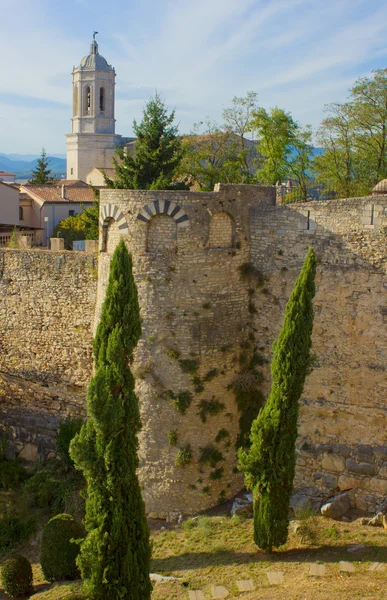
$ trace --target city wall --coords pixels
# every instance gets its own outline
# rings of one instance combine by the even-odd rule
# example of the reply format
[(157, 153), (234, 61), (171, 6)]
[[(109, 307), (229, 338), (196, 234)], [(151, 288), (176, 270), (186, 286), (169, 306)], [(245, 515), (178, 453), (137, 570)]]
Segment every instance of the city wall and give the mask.
[(84, 414), (85, 387), (91, 374), (91, 342), (94, 308), (97, 301), (95, 326), (106, 287), (111, 254), (122, 235), (133, 255), (134, 273), (139, 292), (143, 333), (136, 354), (134, 366), (143, 425), (140, 442), (140, 476), (147, 508), (152, 517), (172, 517), (180, 513), (192, 514), (236, 493), (244, 484), (236, 468), (235, 444), (241, 436), (251, 406), (242, 406), (240, 392), (252, 390), (257, 403), (269, 391), (271, 347), (280, 329), (284, 308), (309, 246), (314, 245), (318, 258), (313, 347), (316, 357), (313, 371), (307, 379), (301, 405), (295, 486), (311, 497), (322, 500), (339, 490), (350, 489), (353, 505), (372, 511), (387, 492), (386, 393), (385, 373), (387, 345), (385, 331), (387, 196), (275, 206), (275, 188), (219, 185), (213, 193), (102, 190), (98, 290), (95, 259), (77, 253), (9, 250), (0, 251), (0, 345), (0, 406), (14, 438), (13, 449), (25, 456), (43, 458), (53, 452), (54, 433), (60, 414)]

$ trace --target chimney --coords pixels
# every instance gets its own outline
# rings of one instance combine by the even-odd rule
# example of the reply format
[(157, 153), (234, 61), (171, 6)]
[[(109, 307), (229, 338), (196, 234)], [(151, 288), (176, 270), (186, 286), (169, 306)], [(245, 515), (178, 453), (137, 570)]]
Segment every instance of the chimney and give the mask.
[(65, 185), (62, 185), (61, 190), (61, 195), (62, 199), (65, 199), (66, 198), (65, 193)]

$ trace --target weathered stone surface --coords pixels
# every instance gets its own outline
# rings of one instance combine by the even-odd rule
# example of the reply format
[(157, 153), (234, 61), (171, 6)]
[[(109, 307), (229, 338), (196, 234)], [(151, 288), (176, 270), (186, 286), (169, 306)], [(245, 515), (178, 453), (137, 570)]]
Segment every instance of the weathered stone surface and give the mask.
[(255, 590), (255, 586), (253, 580), (249, 579), (250, 580), (238, 580), (236, 583), (239, 592), (244, 592), (253, 591)]
[(364, 475), (374, 475), (377, 469), (375, 464), (367, 463), (364, 462), (358, 463), (355, 460), (348, 458), (346, 462), (346, 466), (347, 470), (354, 473), (358, 473)]
[(217, 586), (212, 586), (211, 589), (212, 598), (219, 599), (227, 598), (229, 596), (229, 592), (225, 587), (220, 585), (215, 585)]
[(235, 499), (232, 505), (231, 512), (231, 516), (238, 514), (246, 513), (252, 511), (253, 507), (252, 508), (253, 500), (252, 493), (246, 493), (243, 497), (239, 497)]
[(353, 564), (353, 563), (345, 561), (340, 561), (339, 566), (340, 571), (345, 572), (355, 572), (355, 568)]
[(189, 600), (205, 600), (205, 598), (202, 590), (189, 590), (188, 593)]
[(35, 461), (37, 457), (37, 448), (35, 444), (29, 442), (25, 444), (21, 451), (19, 452), (18, 457), (19, 458), (23, 460), (30, 461)]
[(283, 583), (284, 581), (284, 577), (283, 572), (272, 572), (268, 571), (270, 572), (266, 572), (267, 577), (271, 585), (279, 585)]
[(334, 454), (325, 454), (322, 460), (322, 466), (324, 470), (331, 471), (340, 472), (344, 471), (346, 464), (344, 457)]
[(348, 493), (342, 493), (333, 498), (329, 499), (321, 508), (321, 513), (323, 516), (338, 520), (349, 510), (350, 506), (350, 498)]
[(311, 563), (309, 569), (309, 575), (314, 576), (325, 576), (326, 574), (326, 569), (325, 565), (316, 563)]

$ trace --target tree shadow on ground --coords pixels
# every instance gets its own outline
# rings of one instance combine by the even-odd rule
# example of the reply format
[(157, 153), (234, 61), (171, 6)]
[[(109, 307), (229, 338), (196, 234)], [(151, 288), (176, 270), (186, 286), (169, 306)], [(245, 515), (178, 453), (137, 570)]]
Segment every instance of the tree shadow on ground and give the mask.
[(367, 545), (363, 550), (352, 553), (348, 552), (349, 544), (341, 546), (321, 546), (314, 548), (296, 548), (291, 550), (268, 553), (258, 550), (254, 552), (234, 552), (226, 549), (212, 552), (185, 553), (180, 555), (164, 558), (156, 558), (152, 560), (152, 571), (159, 572), (168, 572), (190, 570), (212, 566), (222, 566), (241, 565), (260, 562), (272, 563), (301, 562), (319, 562), (334, 563), (343, 560), (350, 562), (382, 562), (387, 563), (387, 547)]

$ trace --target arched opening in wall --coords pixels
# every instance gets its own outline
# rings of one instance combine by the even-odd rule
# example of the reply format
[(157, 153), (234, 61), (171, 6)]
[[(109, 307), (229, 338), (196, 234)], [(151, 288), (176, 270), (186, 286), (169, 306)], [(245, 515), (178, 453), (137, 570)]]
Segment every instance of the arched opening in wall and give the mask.
[(73, 91), (73, 116), (77, 116), (78, 114), (78, 87), (79, 86), (75, 85)]
[(86, 86), (84, 89), (84, 113), (87, 115), (91, 114), (91, 90), (90, 86)]
[(175, 220), (170, 216), (163, 214), (157, 214), (150, 219), (147, 228), (147, 251), (151, 252), (160, 251), (169, 251), (175, 253), (176, 251), (177, 237), (177, 225)]
[(229, 248), (233, 246), (234, 238), (234, 231), (235, 227), (233, 218), (227, 212), (223, 211), (214, 214), (211, 219), (210, 224), (209, 243), (209, 247), (216, 248)]
[(114, 218), (110, 217), (106, 217), (103, 223), (102, 230), (102, 241), (101, 252), (113, 253), (118, 243), (121, 234), (119, 230), (119, 226)]
[(104, 112), (105, 110), (105, 91), (104, 87), (101, 87), (100, 90), (99, 104), (100, 112)]

